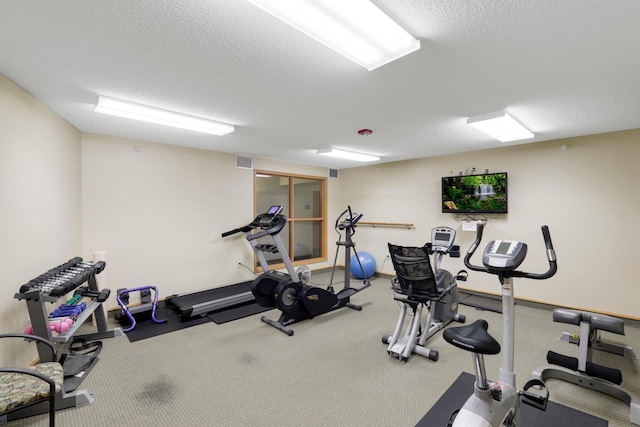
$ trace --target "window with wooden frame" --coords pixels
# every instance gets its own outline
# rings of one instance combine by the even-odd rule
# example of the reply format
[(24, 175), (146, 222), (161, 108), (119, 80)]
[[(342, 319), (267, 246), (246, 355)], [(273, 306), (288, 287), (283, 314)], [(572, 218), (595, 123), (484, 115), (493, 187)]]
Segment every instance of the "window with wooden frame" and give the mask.
[[(326, 218), (326, 178), (256, 170), (254, 180), (254, 198), (255, 214), (266, 212), (272, 204), (284, 206), (282, 212), (287, 218), (287, 224), (280, 234), (293, 265), (300, 265), (326, 261), (327, 254), (325, 238)], [(275, 269), (283, 267), (281, 254), (264, 253), (267, 261), (271, 267)], [(260, 269), (256, 260), (255, 269)]]

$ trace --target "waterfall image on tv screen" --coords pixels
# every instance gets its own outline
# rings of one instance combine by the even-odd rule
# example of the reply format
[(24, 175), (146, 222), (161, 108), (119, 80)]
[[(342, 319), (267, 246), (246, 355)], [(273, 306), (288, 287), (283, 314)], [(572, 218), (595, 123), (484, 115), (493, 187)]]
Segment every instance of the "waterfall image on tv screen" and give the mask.
[(507, 172), (503, 173), (495, 173), (472, 175), (465, 175), (446, 177), (442, 177), (442, 213), (508, 213), (507, 196)]

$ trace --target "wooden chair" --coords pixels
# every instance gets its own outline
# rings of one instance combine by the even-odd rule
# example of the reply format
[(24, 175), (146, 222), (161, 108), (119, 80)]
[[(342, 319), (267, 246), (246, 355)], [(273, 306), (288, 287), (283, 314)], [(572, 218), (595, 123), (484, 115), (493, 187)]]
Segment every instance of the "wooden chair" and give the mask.
[[(19, 415), (14, 418), (19, 418), (43, 412), (37, 411), (29, 411), (34, 406), (48, 402), (49, 422), (50, 427), (55, 427), (56, 395), (62, 392), (64, 376), (62, 365), (57, 362), (46, 362), (37, 364), (27, 368), (7, 367), (0, 367), (0, 423), (13, 419), (10, 414)], [(36, 343), (41, 343), (49, 347), (52, 352), (52, 360), (57, 360), (56, 350), (53, 343), (39, 336), (16, 333), (0, 334), (0, 338), (19, 338)]]

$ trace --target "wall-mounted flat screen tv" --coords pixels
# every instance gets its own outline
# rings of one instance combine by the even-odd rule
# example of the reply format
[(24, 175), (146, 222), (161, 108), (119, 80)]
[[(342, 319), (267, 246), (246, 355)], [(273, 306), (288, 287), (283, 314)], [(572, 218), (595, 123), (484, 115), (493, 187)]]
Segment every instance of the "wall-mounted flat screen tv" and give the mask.
[(500, 173), (492, 173), (469, 175), (463, 175), (447, 177), (442, 177), (442, 213), (456, 213), (497, 214), (508, 213), (507, 186), (507, 172)]

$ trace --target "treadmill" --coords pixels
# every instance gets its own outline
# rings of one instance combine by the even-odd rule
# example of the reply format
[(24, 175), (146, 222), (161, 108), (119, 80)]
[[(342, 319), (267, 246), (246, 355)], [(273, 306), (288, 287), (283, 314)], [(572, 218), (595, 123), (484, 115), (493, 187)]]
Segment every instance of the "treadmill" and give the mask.
[[(204, 316), (209, 313), (223, 309), (255, 301), (251, 288), (252, 280), (202, 291), (170, 296), (165, 299), (166, 305), (174, 308), (178, 313), (180, 318), (184, 320), (197, 316)], [(265, 213), (259, 214), (250, 224), (222, 233), (223, 238), (240, 232), (244, 232), (248, 241), (255, 252), (259, 263), (265, 272), (271, 271), (263, 252), (278, 253), (285, 247), (279, 234), (288, 221), (285, 216), (281, 214), (282, 206), (274, 205)], [(270, 236), (276, 245), (259, 243), (260, 237)]]

